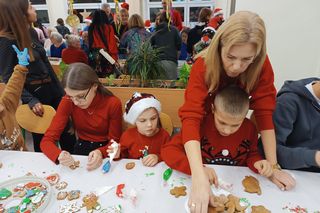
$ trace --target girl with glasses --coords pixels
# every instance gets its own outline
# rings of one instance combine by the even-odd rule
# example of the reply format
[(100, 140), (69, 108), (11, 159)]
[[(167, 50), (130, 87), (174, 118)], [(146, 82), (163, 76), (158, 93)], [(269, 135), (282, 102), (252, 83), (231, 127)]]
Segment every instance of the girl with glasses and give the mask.
[(62, 82), (66, 95), (63, 97), (55, 116), (52, 121), (40, 144), (42, 151), (53, 161), (58, 164), (59, 163), (65, 166), (70, 166), (74, 164), (74, 160), (69, 152), (59, 149), (56, 145), (61, 133), (69, 119), (71, 118), (77, 139), (74, 149), (74, 154), (81, 155), (88, 155), (87, 170), (93, 170), (100, 166), (103, 158), (107, 157), (107, 145), (111, 139), (119, 141), (122, 130), (122, 110), (120, 100), (116, 97), (100, 83), (97, 74), (88, 65), (81, 63), (74, 63), (69, 66), (63, 77)]

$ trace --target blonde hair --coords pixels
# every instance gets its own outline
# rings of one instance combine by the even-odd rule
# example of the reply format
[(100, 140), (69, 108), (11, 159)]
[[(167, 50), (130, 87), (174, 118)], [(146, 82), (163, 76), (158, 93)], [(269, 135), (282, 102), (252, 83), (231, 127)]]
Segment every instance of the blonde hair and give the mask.
[(142, 17), (138, 14), (133, 14), (129, 19), (128, 23), (128, 27), (129, 29), (137, 27), (140, 28), (144, 28), (144, 23)]
[(266, 32), (263, 20), (255, 13), (247, 11), (239, 11), (231, 16), (224, 22), (214, 36), (208, 48), (205, 50), (199, 53), (197, 57), (203, 57), (205, 62), (206, 68), (205, 80), (210, 92), (213, 92), (218, 89), (221, 73), (224, 72), (221, 54), (222, 47), (226, 48), (226, 52), (229, 52), (230, 48), (234, 46), (249, 43), (253, 44), (256, 48), (256, 54), (253, 62), (248, 66), (246, 71), (240, 74), (240, 81), (245, 87), (246, 93), (252, 91), (259, 77), (263, 65), (266, 58)]

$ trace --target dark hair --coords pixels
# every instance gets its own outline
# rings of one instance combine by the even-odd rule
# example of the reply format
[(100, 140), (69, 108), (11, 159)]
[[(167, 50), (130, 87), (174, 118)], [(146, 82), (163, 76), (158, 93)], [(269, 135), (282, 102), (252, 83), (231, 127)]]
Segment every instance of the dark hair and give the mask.
[[(209, 8), (202, 8), (200, 11), (198, 19), (199, 22), (206, 22), (206, 23), (208, 22), (212, 13), (212, 10)], [(208, 18), (209, 16), (209, 19)]]
[(190, 28), (186, 27), (184, 27), (181, 32), (180, 34), (182, 35), (182, 33), (186, 33), (188, 35), (190, 31)]
[(108, 44), (106, 38), (104, 34), (104, 25), (109, 23), (109, 20), (106, 14), (103, 10), (98, 9), (94, 11), (94, 12), (92, 15), (92, 22), (89, 27), (88, 32), (89, 48), (92, 48), (93, 41), (94, 39), (93, 34), (94, 30), (97, 30), (98, 33), (100, 38), (103, 42), (106, 48), (108, 49)]
[(107, 89), (103, 86), (99, 80), (98, 76), (92, 68), (86, 64), (82, 63), (74, 63), (69, 65), (66, 71), (63, 76), (62, 80), (62, 84), (64, 88), (69, 88), (73, 90), (84, 90), (89, 89), (92, 85), (96, 84), (98, 86), (97, 91), (99, 93), (106, 96), (113, 96), (112, 92)]
[(159, 20), (160, 20), (160, 23), (164, 23), (162, 22), (168, 23), (169, 21), (169, 19), (167, 17), (166, 12), (161, 12)]
[(58, 25), (64, 26), (64, 20), (62, 18), (58, 18), (57, 20), (57, 24), (60, 24)]
[(233, 116), (237, 116), (244, 115), (244, 117), (247, 113), (249, 108), (249, 96), (247, 92), (241, 88), (236, 85), (229, 85), (217, 93), (213, 101), (214, 101), (214, 107)]
[(0, 0), (0, 35), (7, 38), (11, 40), (16, 40), (19, 49), (22, 50), (27, 47), (32, 61), (33, 57), (31, 45), (32, 42), (29, 30), (27, 26), (31, 24), (28, 21), (28, 14), (29, 0), (10, 0), (10, 3), (6, 0)]

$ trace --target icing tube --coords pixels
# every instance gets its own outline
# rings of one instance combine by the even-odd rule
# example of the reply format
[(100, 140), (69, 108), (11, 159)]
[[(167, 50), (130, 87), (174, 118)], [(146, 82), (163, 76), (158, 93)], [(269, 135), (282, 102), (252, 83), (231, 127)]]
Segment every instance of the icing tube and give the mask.
[(111, 64), (115, 64), (115, 60), (105, 51), (102, 49), (99, 50), (99, 51), (101, 55), (103, 55)]

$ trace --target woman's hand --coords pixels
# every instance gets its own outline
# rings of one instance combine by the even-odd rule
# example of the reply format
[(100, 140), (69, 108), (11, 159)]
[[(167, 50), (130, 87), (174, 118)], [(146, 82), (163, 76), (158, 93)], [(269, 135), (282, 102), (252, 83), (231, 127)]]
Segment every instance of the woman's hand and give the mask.
[(142, 162), (144, 166), (151, 167), (155, 166), (158, 163), (159, 159), (157, 155), (153, 154), (150, 154), (142, 158)]
[(69, 152), (65, 151), (62, 151), (58, 157), (58, 160), (61, 165), (69, 167), (74, 164), (74, 159)]
[(290, 190), (295, 186), (296, 182), (294, 178), (288, 173), (282, 170), (279, 170), (275, 169), (274, 171), (273, 169), (273, 174), (270, 178), (271, 181), (277, 185), (280, 189), (284, 191), (285, 190)]
[(192, 177), (192, 184), (191, 193), (189, 198), (188, 205), (190, 209), (190, 213), (207, 213), (208, 209), (209, 201), (210, 205), (214, 206), (213, 199), (213, 195), (211, 189), (209, 180), (207, 175), (205, 171), (201, 174), (193, 174)]
[(90, 171), (95, 169), (99, 167), (102, 163), (102, 152), (101, 154), (100, 150), (96, 149), (96, 150), (90, 152), (88, 157), (87, 170), (89, 170)]
[(272, 166), (267, 160), (259, 160), (261, 161), (257, 161), (254, 163), (254, 167), (258, 170), (259, 174), (268, 178), (272, 176), (273, 175), (273, 171)]

